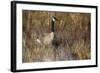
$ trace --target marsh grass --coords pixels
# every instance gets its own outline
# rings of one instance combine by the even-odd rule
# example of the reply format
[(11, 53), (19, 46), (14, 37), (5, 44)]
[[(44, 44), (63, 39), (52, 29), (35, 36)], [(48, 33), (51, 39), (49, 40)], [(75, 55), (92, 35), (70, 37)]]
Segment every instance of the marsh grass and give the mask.
[[(29, 62), (37, 62), (52, 61), (56, 61), (73, 60), (81, 60), (90, 59), (91, 57), (91, 35), (91, 26), (90, 22), (91, 16), (89, 13), (78, 13), (60, 12), (55, 12), (43, 11), (39, 11), (23, 10), (23, 18), (22, 16), (23, 24), (23, 28), (22, 47), (23, 45), (22, 52), (22, 60), (24, 63)], [(52, 45), (52, 44), (46, 46), (38, 43), (36, 41), (37, 38), (41, 38), (44, 34), (45, 33), (50, 33), (51, 31), (51, 17), (54, 16), (59, 20), (55, 22), (55, 30), (54, 34), (55, 36), (53, 42), (57, 44), (57, 46)]]

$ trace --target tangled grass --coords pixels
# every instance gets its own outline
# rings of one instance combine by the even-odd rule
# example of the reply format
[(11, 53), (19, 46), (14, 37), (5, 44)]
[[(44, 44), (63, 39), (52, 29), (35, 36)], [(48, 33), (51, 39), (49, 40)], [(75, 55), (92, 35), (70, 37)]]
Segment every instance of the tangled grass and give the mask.
[[(57, 12), (43, 11), (39, 11), (23, 10), (23, 18), (22, 16), (23, 24), (23, 28), (22, 47), (23, 45), (22, 52), (22, 60), (24, 63), (29, 62), (37, 62), (52, 61), (56, 61), (73, 60), (81, 60), (90, 59), (91, 57), (91, 40), (91, 23), (90, 25), (91, 14), (87, 13), (63, 12)], [(44, 46), (46, 45), (41, 45), (36, 42), (36, 38), (38, 37), (41, 38), (44, 34), (45, 33), (50, 33), (51, 31), (51, 17), (54, 16), (59, 20), (56, 22), (55, 23), (55, 30), (54, 34), (55, 36), (53, 42), (58, 44), (59, 45), (55, 46), (51, 44), (51, 45)]]

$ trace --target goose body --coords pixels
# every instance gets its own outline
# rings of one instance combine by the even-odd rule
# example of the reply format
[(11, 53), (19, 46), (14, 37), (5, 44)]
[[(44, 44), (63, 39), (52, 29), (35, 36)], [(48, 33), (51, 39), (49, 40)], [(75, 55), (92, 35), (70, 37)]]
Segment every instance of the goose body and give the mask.
[(51, 30), (51, 32), (46, 34), (42, 37), (37, 39), (36, 41), (40, 44), (44, 45), (48, 45), (52, 44), (52, 42), (54, 39), (54, 23), (56, 20), (56, 18), (54, 17), (52, 17)]
[(51, 44), (54, 38), (54, 32), (52, 32), (50, 33), (44, 37), (43, 38), (43, 44), (47, 45)]

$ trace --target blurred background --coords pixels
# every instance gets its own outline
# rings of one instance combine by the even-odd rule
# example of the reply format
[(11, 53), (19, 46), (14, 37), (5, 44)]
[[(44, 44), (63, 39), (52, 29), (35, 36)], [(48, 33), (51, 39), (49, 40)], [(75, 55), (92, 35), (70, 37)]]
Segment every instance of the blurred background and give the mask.
[[(29, 62), (39, 62), (52, 61), (56, 61), (73, 60), (81, 60), (90, 59), (91, 57), (91, 14), (89, 13), (84, 13), (66, 12), (59, 12), (41, 11), (23, 10), (22, 15), (24, 16), (22, 17), (23, 23), (23, 27), (22, 46), (23, 44), (22, 53), (22, 60), (24, 63)], [(53, 16), (57, 18), (57, 21), (55, 21), (54, 26), (55, 31), (54, 32), (54, 38), (52, 42), (52, 44), (46, 45), (42, 44), (42, 45), (35, 40), (40, 39), (46, 34), (49, 33), (51, 33), (52, 19), (51, 19)]]

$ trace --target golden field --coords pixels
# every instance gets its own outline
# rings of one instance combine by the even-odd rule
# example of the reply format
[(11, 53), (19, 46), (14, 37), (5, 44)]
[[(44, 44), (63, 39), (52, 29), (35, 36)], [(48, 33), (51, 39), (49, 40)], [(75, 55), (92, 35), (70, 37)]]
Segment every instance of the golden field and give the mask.
[[(59, 12), (41, 11), (23, 10), (22, 15), (23, 15), (22, 18), (23, 21), (22, 22), (23, 25), (22, 26), (22, 45), (22, 59), (23, 63), (30, 62), (39, 62), (52, 61), (56, 61), (73, 60), (81, 60), (90, 59), (91, 57), (91, 15), (90, 13), (86, 13), (64, 12)], [(53, 43), (56, 43), (57, 45), (58, 46), (50, 45), (42, 45), (36, 42), (37, 37), (40, 38), (45, 34), (43, 33), (50, 33), (51, 31), (51, 20), (52, 16), (54, 16), (58, 19), (57, 20), (54, 25), (55, 32), (54, 33), (54, 38)]]

